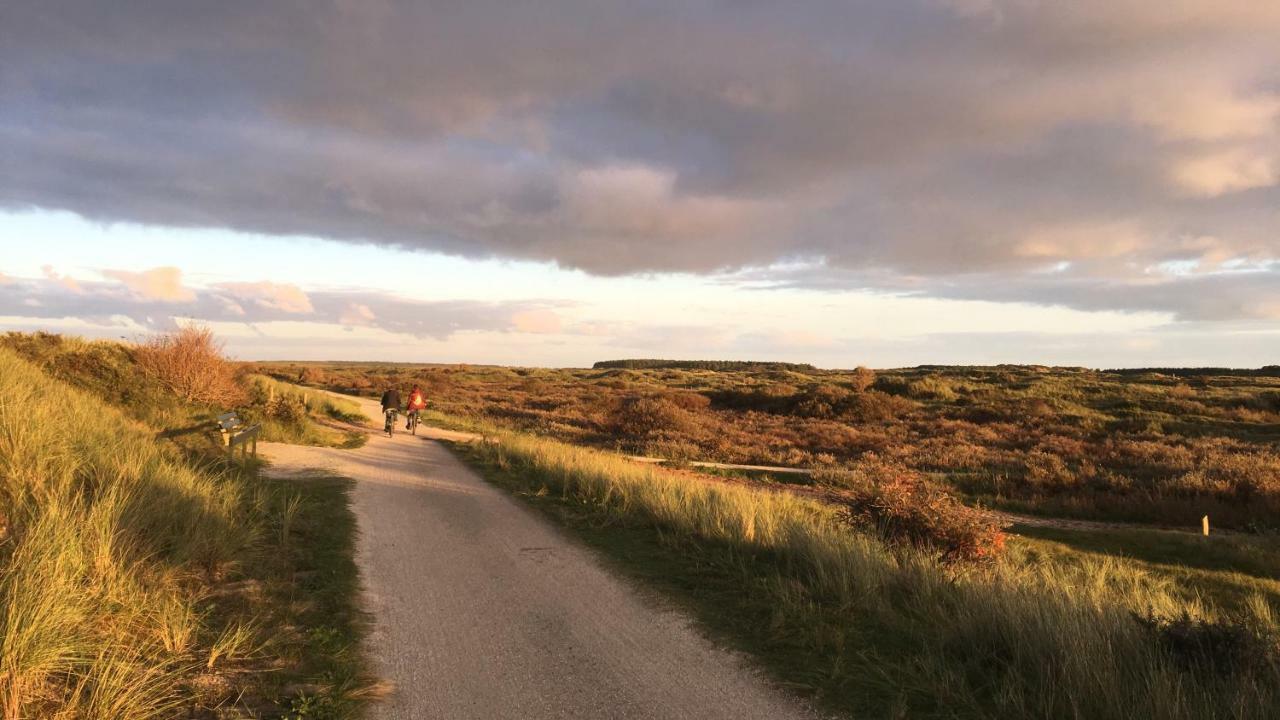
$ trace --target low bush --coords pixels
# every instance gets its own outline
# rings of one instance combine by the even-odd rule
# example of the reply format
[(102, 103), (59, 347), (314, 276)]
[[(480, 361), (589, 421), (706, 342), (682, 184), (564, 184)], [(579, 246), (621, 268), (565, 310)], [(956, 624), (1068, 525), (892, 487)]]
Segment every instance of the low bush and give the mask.
[(1140, 617), (1140, 621), (1153, 632), (1159, 643), (1184, 669), (1222, 674), (1260, 675), (1280, 669), (1280, 641), (1240, 621), (1208, 621), (1185, 613), (1176, 618)]
[(645, 440), (662, 433), (683, 433), (691, 430), (698, 424), (694, 412), (707, 406), (709, 402), (705, 396), (692, 393), (671, 393), (662, 395), (642, 395), (622, 398), (610, 410), (605, 420), (608, 430), (630, 440)]
[(869, 456), (852, 471), (828, 471), (819, 473), (815, 480), (841, 488), (842, 518), (856, 527), (875, 532), (891, 544), (908, 546), (936, 554), (945, 562), (993, 562), (1004, 551), (1006, 538), (1001, 523), (990, 513), (964, 505), (951, 492), (898, 463)]
[(174, 332), (154, 335), (143, 342), (135, 351), (138, 365), (147, 376), (166, 387), (185, 401), (227, 407), (239, 405), (245, 401), (244, 387), (237, 381), (235, 367), (222, 354), (222, 349), (209, 328), (186, 326)]

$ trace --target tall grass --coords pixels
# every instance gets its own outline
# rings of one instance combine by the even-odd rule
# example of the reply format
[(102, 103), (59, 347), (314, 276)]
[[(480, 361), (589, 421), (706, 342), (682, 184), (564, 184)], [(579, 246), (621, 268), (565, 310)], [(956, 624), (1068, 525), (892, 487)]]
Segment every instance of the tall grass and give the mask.
[(237, 516), (238, 487), (212, 471), (198, 470), (160, 449), (146, 430), (97, 399), (55, 381), (8, 350), (0, 349), (0, 715), (7, 720), (38, 717), (147, 718), (171, 715), (182, 699), (181, 686), (204, 661), (205, 634), (198, 608), (206, 579), (221, 569), (249, 542), (251, 533)]
[(263, 440), (307, 445), (352, 447), (359, 444), (365, 437), (362, 433), (346, 432), (325, 426), (317, 421), (328, 419), (363, 425), (368, 419), (355, 401), (338, 398), (323, 391), (307, 389), (260, 375), (248, 375), (246, 378), (250, 403), (241, 413), (247, 421), (261, 422)]
[[(774, 634), (788, 647), (801, 646), (822, 678), (814, 682), (839, 706), (882, 715), (921, 717), (1134, 718), (1271, 718), (1280, 714), (1280, 672), (1271, 656), (1249, 672), (1224, 672), (1207, 657), (1175, 657), (1146, 617), (1215, 622), (1225, 619), (1219, 610), (1199, 602), (1187, 602), (1158, 581), (1115, 560), (1084, 561), (1074, 566), (1007, 561), (990, 568), (957, 573), (916, 552), (892, 552), (872, 537), (848, 531), (828, 507), (790, 494), (698, 481), (594, 451), (516, 434), (475, 446), (478, 458), (533, 491), (547, 490), (627, 524), (637, 524), (739, 557), (745, 573), (765, 573), (745, 580), (744, 590), (768, 596)], [(1259, 601), (1249, 622), (1265, 633), (1276, 630), (1270, 607)]]
[(369, 420), (356, 401), (344, 398), (319, 390), (310, 389), (277, 380), (264, 375), (253, 374), (247, 377), (255, 401), (266, 403), (279, 400), (296, 403), (309, 413), (326, 416), (337, 420), (355, 423), (363, 423)]

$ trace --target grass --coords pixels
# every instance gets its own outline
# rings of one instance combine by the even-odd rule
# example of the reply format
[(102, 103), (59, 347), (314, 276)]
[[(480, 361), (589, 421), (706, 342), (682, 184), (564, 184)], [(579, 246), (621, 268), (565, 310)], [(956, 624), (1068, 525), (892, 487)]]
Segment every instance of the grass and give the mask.
[(302, 483), (258, 477), (256, 466), (225, 465), (199, 431), (165, 440), (155, 429), (188, 422), (208, 409), (176, 402), (132, 372), (128, 347), (115, 344), (36, 340), (36, 364), (0, 346), (0, 716), (6, 720), (35, 717), (95, 719), (279, 715), (304, 698), (326, 698), (332, 712), (312, 712), (305, 717), (344, 717), (360, 703), (368, 685), (354, 642), (360, 632), (351, 555), (355, 524), (346, 507), (346, 485), (336, 479)]
[(1275, 537), (1260, 537), (1238, 534), (1203, 537), (1190, 534), (1135, 528), (1098, 530), (1082, 530), (1015, 525), (1012, 530), (1020, 536), (1013, 550), (1024, 554), (1023, 563), (1032, 557), (1038, 562), (1065, 564), (1120, 559), (1128, 566), (1139, 570), (1188, 604), (1210, 602), (1236, 615), (1248, 614), (1250, 605), (1261, 599), (1273, 608), (1280, 609), (1280, 544)]
[(1167, 649), (1159, 632), (1138, 619), (1150, 615), (1215, 623), (1248, 622), (1258, 633), (1276, 633), (1275, 607), (1259, 594), (1239, 608), (1189, 600), (1166, 579), (1134, 563), (1086, 554), (1066, 562), (1038, 562), (1030, 551), (988, 569), (950, 570), (915, 552), (891, 551), (874, 538), (849, 532), (825, 506), (789, 494), (695, 480), (600, 453), (531, 437), (503, 435), (497, 443), (479, 443), (463, 451), (496, 481), (551, 513), (631, 573), (657, 585), (688, 606), (712, 630), (759, 657), (781, 683), (806, 691), (828, 708), (873, 717), (1208, 718), (1267, 718), (1280, 710), (1280, 672), (1273, 657), (1249, 672), (1224, 673), (1214, 669), (1213, 657), (1179, 657)]
[(369, 421), (356, 402), (321, 391), (307, 389), (262, 375), (248, 375), (246, 379), (251, 400), (251, 406), (243, 413), (246, 421), (261, 423), (263, 440), (291, 444), (350, 448), (361, 447), (368, 436), (362, 432), (332, 427), (332, 421), (354, 424), (362, 424)]
[[(141, 366), (139, 348), (130, 344), (108, 341), (88, 341), (80, 338), (44, 333), (8, 333), (0, 337), (0, 347), (5, 347), (37, 365), (54, 378), (81, 389), (159, 432), (163, 437), (197, 454), (217, 448), (218, 440), (210, 430), (218, 414), (234, 409), (245, 421), (262, 423), (262, 440), (307, 445), (356, 448), (366, 440), (365, 434), (330, 427), (329, 422), (361, 422), (365, 421), (357, 403), (261, 376), (240, 374), (233, 386), (216, 395), (236, 399), (231, 405), (185, 400)], [(231, 377), (232, 364), (217, 356), (209, 360), (225, 365), (224, 380)]]

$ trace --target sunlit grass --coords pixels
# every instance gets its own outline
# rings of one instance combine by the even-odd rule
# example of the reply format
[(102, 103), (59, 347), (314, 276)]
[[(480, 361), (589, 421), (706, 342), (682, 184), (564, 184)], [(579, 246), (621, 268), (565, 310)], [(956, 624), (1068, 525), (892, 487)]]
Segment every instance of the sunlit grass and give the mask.
[[(1263, 633), (1276, 632), (1274, 608), (1260, 596), (1232, 609), (1183, 592), (1170, 578), (1117, 558), (1083, 555), (1068, 562), (1042, 562), (1022, 551), (989, 569), (953, 570), (911, 551), (891, 551), (872, 537), (851, 532), (828, 507), (790, 494), (703, 481), (628, 462), (613, 455), (509, 433), (492, 442), (475, 444), (469, 452), (515, 490), (562, 499), (567, 512), (599, 517), (584, 523), (594, 532), (604, 520), (632, 532), (648, 530), (678, 547), (679, 556), (661, 561), (691, 575), (680, 580), (692, 587), (728, 575), (739, 588), (718, 598), (709, 623), (716, 627), (729, 614), (728, 634), (743, 637), (783, 680), (807, 687), (832, 706), (878, 716), (889, 714), (918, 717), (1171, 718), (1269, 718), (1280, 705), (1280, 669), (1225, 676), (1201, 665), (1185, 666), (1163, 649), (1155, 632), (1138, 620), (1146, 616), (1246, 623)], [(686, 556), (701, 558), (691, 571)], [(769, 662), (774, 653), (786, 661)]]
[(0, 610), (3, 614), (3, 641), (0, 645), (0, 711), (7, 720), (67, 713), (86, 718), (159, 717), (171, 712), (193, 664), (190, 656), (201, 617), (195, 606), (200, 578), (215, 572), (250, 541), (250, 532), (237, 515), (237, 487), (211, 471), (199, 471), (160, 450), (150, 435), (113, 408), (53, 380), (6, 350), (0, 350), (0, 577)]

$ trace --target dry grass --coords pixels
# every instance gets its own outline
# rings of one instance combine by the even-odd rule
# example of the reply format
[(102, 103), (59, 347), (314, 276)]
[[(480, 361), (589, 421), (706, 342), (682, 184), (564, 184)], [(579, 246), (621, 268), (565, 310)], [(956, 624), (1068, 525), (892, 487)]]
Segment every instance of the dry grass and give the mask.
[(313, 480), (304, 485), (256, 476), (253, 467), (224, 466), (202, 453), (222, 457), (207, 423), (218, 408), (184, 402), (140, 372), (130, 346), (45, 335), (9, 335), (0, 341), (0, 719), (73, 718), (95, 719), (252, 716), (289, 707), (288, 684), (304, 681), (323, 697), (324, 711), (307, 717), (348, 717), (365, 701), (354, 696), (368, 685), (359, 652), (312, 643), (311, 631), (320, 628), (352, 647), (359, 629), (353, 556), (354, 519), (348, 510), (344, 480)]
[[(625, 461), (611, 455), (510, 433), (471, 451), (514, 486), (535, 495), (548, 494), (627, 526), (644, 528), (692, 544), (682, 550), (710, 562), (718, 551), (746, 573), (742, 591), (771, 610), (767, 644), (788, 650), (788, 662), (775, 667), (785, 680), (808, 671), (807, 684), (821, 689), (836, 706), (878, 716), (921, 717), (1156, 718), (1271, 718), (1280, 706), (1280, 672), (1274, 656), (1259, 656), (1247, 670), (1224, 673), (1211, 656), (1171, 653), (1167, 634), (1155, 629), (1180, 620), (1209, 626), (1248, 625), (1263, 647), (1277, 630), (1273, 607), (1259, 598), (1243, 618), (1203, 601), (1189, 602), (1158, 579), (1115, 559), (1086, 559), (1071, 565), (1009, 560), (986, 569), (955, 572), (914, 551), (890, 551), (872, 537), (849, 532), (831, 508), (789, 494), (707, 482)], [(763, 618), (745, 617), (738, 622), (741, 633), (752, 633)]]
[(181, 685), (191, 676), (206, 629), (196, 608), (203, 586), (250, 541), (250, 532), (237, 518), (237, 486), (209, 471), (198, 471), (161, 451), (150, 437), (123, 416), (90, 397), (59, 384), (9, 352), (0, 350), (0, 507), (6, 528), (0, 547), (0, 607), (4, 610), (0, 660), (0, 712), (6, 720), (32, 717), (143, 718), (168, 716), (182, 699)]

